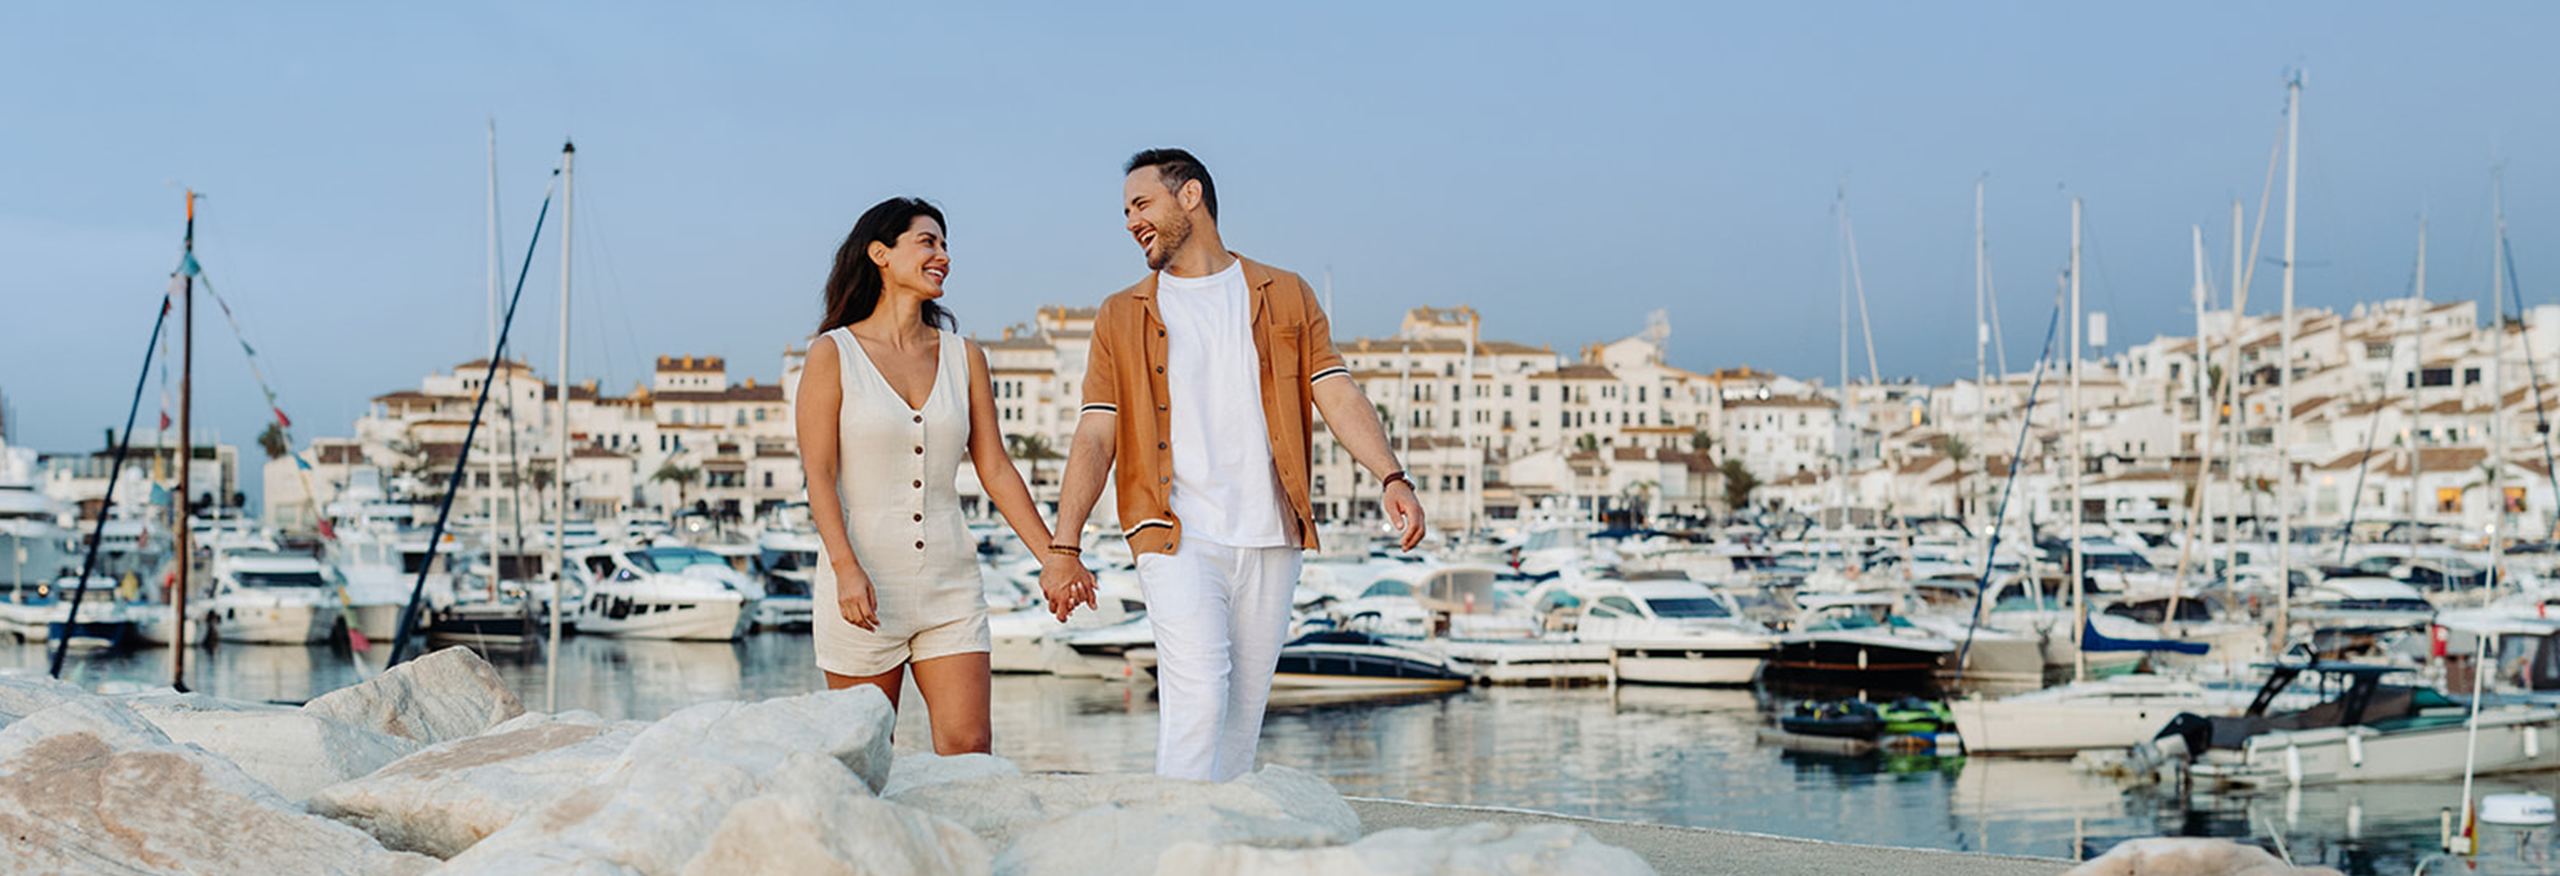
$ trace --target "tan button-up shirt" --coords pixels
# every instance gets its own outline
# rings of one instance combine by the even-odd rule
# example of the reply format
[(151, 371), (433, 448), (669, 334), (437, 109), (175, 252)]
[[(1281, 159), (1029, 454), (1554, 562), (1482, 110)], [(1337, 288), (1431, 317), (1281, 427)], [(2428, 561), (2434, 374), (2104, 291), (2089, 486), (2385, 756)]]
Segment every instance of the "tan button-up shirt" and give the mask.
[[(1158, 305), (1156, 276), (1152, 274), (1105, 300), (1097, 314), (1083, 389), (1083, 413), (1116, 413), (1114, 476), (1118, 516), (1133, 553), (1175, 553), (1183, 526), (1170, 507), (1172, 463), (1165, 323)], [(1330, 337), (1329, 323), (1307, 284), (1298, 275), (1240, 257), (1248, 289), (1268, 441), (1298, 545), (1312, 549), (1318, 546), (1310, 499), (1312, 387), (1319, 380), (1351, 377)]]

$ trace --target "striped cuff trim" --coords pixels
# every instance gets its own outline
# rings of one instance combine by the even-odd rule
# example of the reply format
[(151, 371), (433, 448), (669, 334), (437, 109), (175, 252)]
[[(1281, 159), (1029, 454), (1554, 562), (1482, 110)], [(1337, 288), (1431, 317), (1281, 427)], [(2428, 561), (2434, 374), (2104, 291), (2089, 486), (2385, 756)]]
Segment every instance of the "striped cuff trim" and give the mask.
[(1117, 406), (1112, 403), (1085, 403), (1080, 409), (1080, 413), (1117, 413)]
[(1332, 377), (1350, 377), (1350, 372), (1346, 367), (1336, 366), (1318, 371), (1309, 378), (1310, 384)]
[(1173, 522), (1168, 520), (1151, 518), (1140, 522), (1136, 525), (1124, 530), (1124, 538), (1133, 535), (1142, 530), (1154, 527), (1172, 528)]

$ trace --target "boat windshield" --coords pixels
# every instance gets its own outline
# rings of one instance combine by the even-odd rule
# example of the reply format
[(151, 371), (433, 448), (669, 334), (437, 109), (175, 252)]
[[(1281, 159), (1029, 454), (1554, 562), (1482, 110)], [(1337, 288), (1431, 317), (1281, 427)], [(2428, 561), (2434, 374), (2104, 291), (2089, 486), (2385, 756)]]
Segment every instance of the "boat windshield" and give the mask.
[(1660, 598), (1648, 600), (1656, 616), (1664, 618), (1730, 618), (1732, 614), (1723, 603), (1712, 598)]
[(693, 566), (727, 566), (726, 562), (718, 555), (708, 551), (693, 548), (673, 547), (657, 547), (627, 555), (633, 564), (647, 571), (663, 573), (674, 573)]
[(323, 578), (317, 572), (239, 572), (236, 577), (241, 585), (247, 587), (282, 587), (293, 588), (304, 587), (315, 588), (325, 586)]

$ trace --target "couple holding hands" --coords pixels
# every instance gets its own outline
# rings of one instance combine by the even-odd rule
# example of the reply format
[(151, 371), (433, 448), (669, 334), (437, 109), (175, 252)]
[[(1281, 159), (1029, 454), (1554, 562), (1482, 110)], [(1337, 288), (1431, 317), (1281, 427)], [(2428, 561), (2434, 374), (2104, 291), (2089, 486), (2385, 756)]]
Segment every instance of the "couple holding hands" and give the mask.
[(958, 464), (969, 461), (997, 512), (1042, 558), (1042, 595), (1059, 619), (1095, 600), (1095, 578), (1080, 560), (1080, 533), (1107, 480), (1116, 487), (1118, 519), (1135, 560), (1158, 650), (1159, 775), (1224, 782), (1252, 770), (1274, 667), (1287, 635), (1302, 551), (1317, 547), (1309, 476), (1312, 408), (1359, 464), (1384, 484), (1382, 508), (1408, 550), (1423, 536), (1423, 512), (1371, 404), (1333, 346), (1326, 316), (1301, 277), (1230, 253), (1219, 234), (1216, 186), (1200, 160), (1179, 148), (1140, 151), (1125, 166), (1123, 216), (1152, 273), (1104, 301), (1097, 316), (1054, 530), (1045, 522), (1003, 445), (984, 351), (960, 336), (941, 298), (951, 262), (943, 213), (923, 200), (893, 197), (863, 213), (839, 250), (825, 289), (823, 332), (810, 348), (795, 400), (795, 423), (813, 517), (824, 545), (813, 591), (815, 657), (831, 688), (873, 684), (897, 704), (905, 670), (927, 701), (935, 751), (950, 754), (990, 750), (990, 641), (974, 542), (966, 529), (955, 484)]

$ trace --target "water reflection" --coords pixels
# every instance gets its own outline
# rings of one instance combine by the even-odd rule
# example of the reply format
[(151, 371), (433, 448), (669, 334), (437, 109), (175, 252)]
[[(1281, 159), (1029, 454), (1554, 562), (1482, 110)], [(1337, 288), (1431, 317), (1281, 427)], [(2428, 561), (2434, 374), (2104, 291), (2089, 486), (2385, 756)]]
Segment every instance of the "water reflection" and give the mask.
[[(2406, 873), (2435, 846), (2439, 810), (2458, 801), (2455, 783), (2344, 786), (2251, 796), (2203, 796), (2190, 800), (2153, 791), (2125, 792), (2111, 781), (2076, 772), (2065, 762), (1902, 755), (1844, 756), (1782, 751), (1756, 738), (1776, 700), (1749, 691), (1633, 687), (1481, 688), (1421, 699), (1343, 703), (1276, 701), (1267, 719), (1263, 757), (1321, 774), (1347, 794), (1516, 808), (1864, 843), (2059, 857), (2095, 856), (2125, 838), (2166, 834), (2237, 837), (2272, 846), (2278, 834), (2298, 862), (2326, 864), (2353, 873)], [(558, 673), (558, 709), (589, 709), (611, 718), (653, 719), (695, 702), (784, 696), (820, 687), (806, 635), (760, 635), (740, 643), (674, 643), (573, 637), (564, 643)], [(1140, 771), (1152, 768), (1156, 728), (1154, 691), (1141, 683), (999, 675), (993, 687), (996, 750), (1032, 770)], [(340, 649), (226, 645), (191, 656), (191, 679), (198, 690), (241, 699), (299, 702), (358, 679), (359, 658)], [(165, 685), (168, 651), (73, 656), (68, 676), (91, 688)], [(547, 686), (539, 657), (500, 657), (492, 662), (529, 705), (541, 708)], [(904, 750), (927, 746), (930, 728), (919, 697), (908, 691), (896, 741)], [(2527, 790), (2560, 795), (2560, 776), (2536, 775), (2483, 782), (2484, 792)], [(45, 654), (35, 646), (0, 646), (0, 671), (43, 671)], [(380, 653), (363, 659), (363, 673), (379, 671)]]

